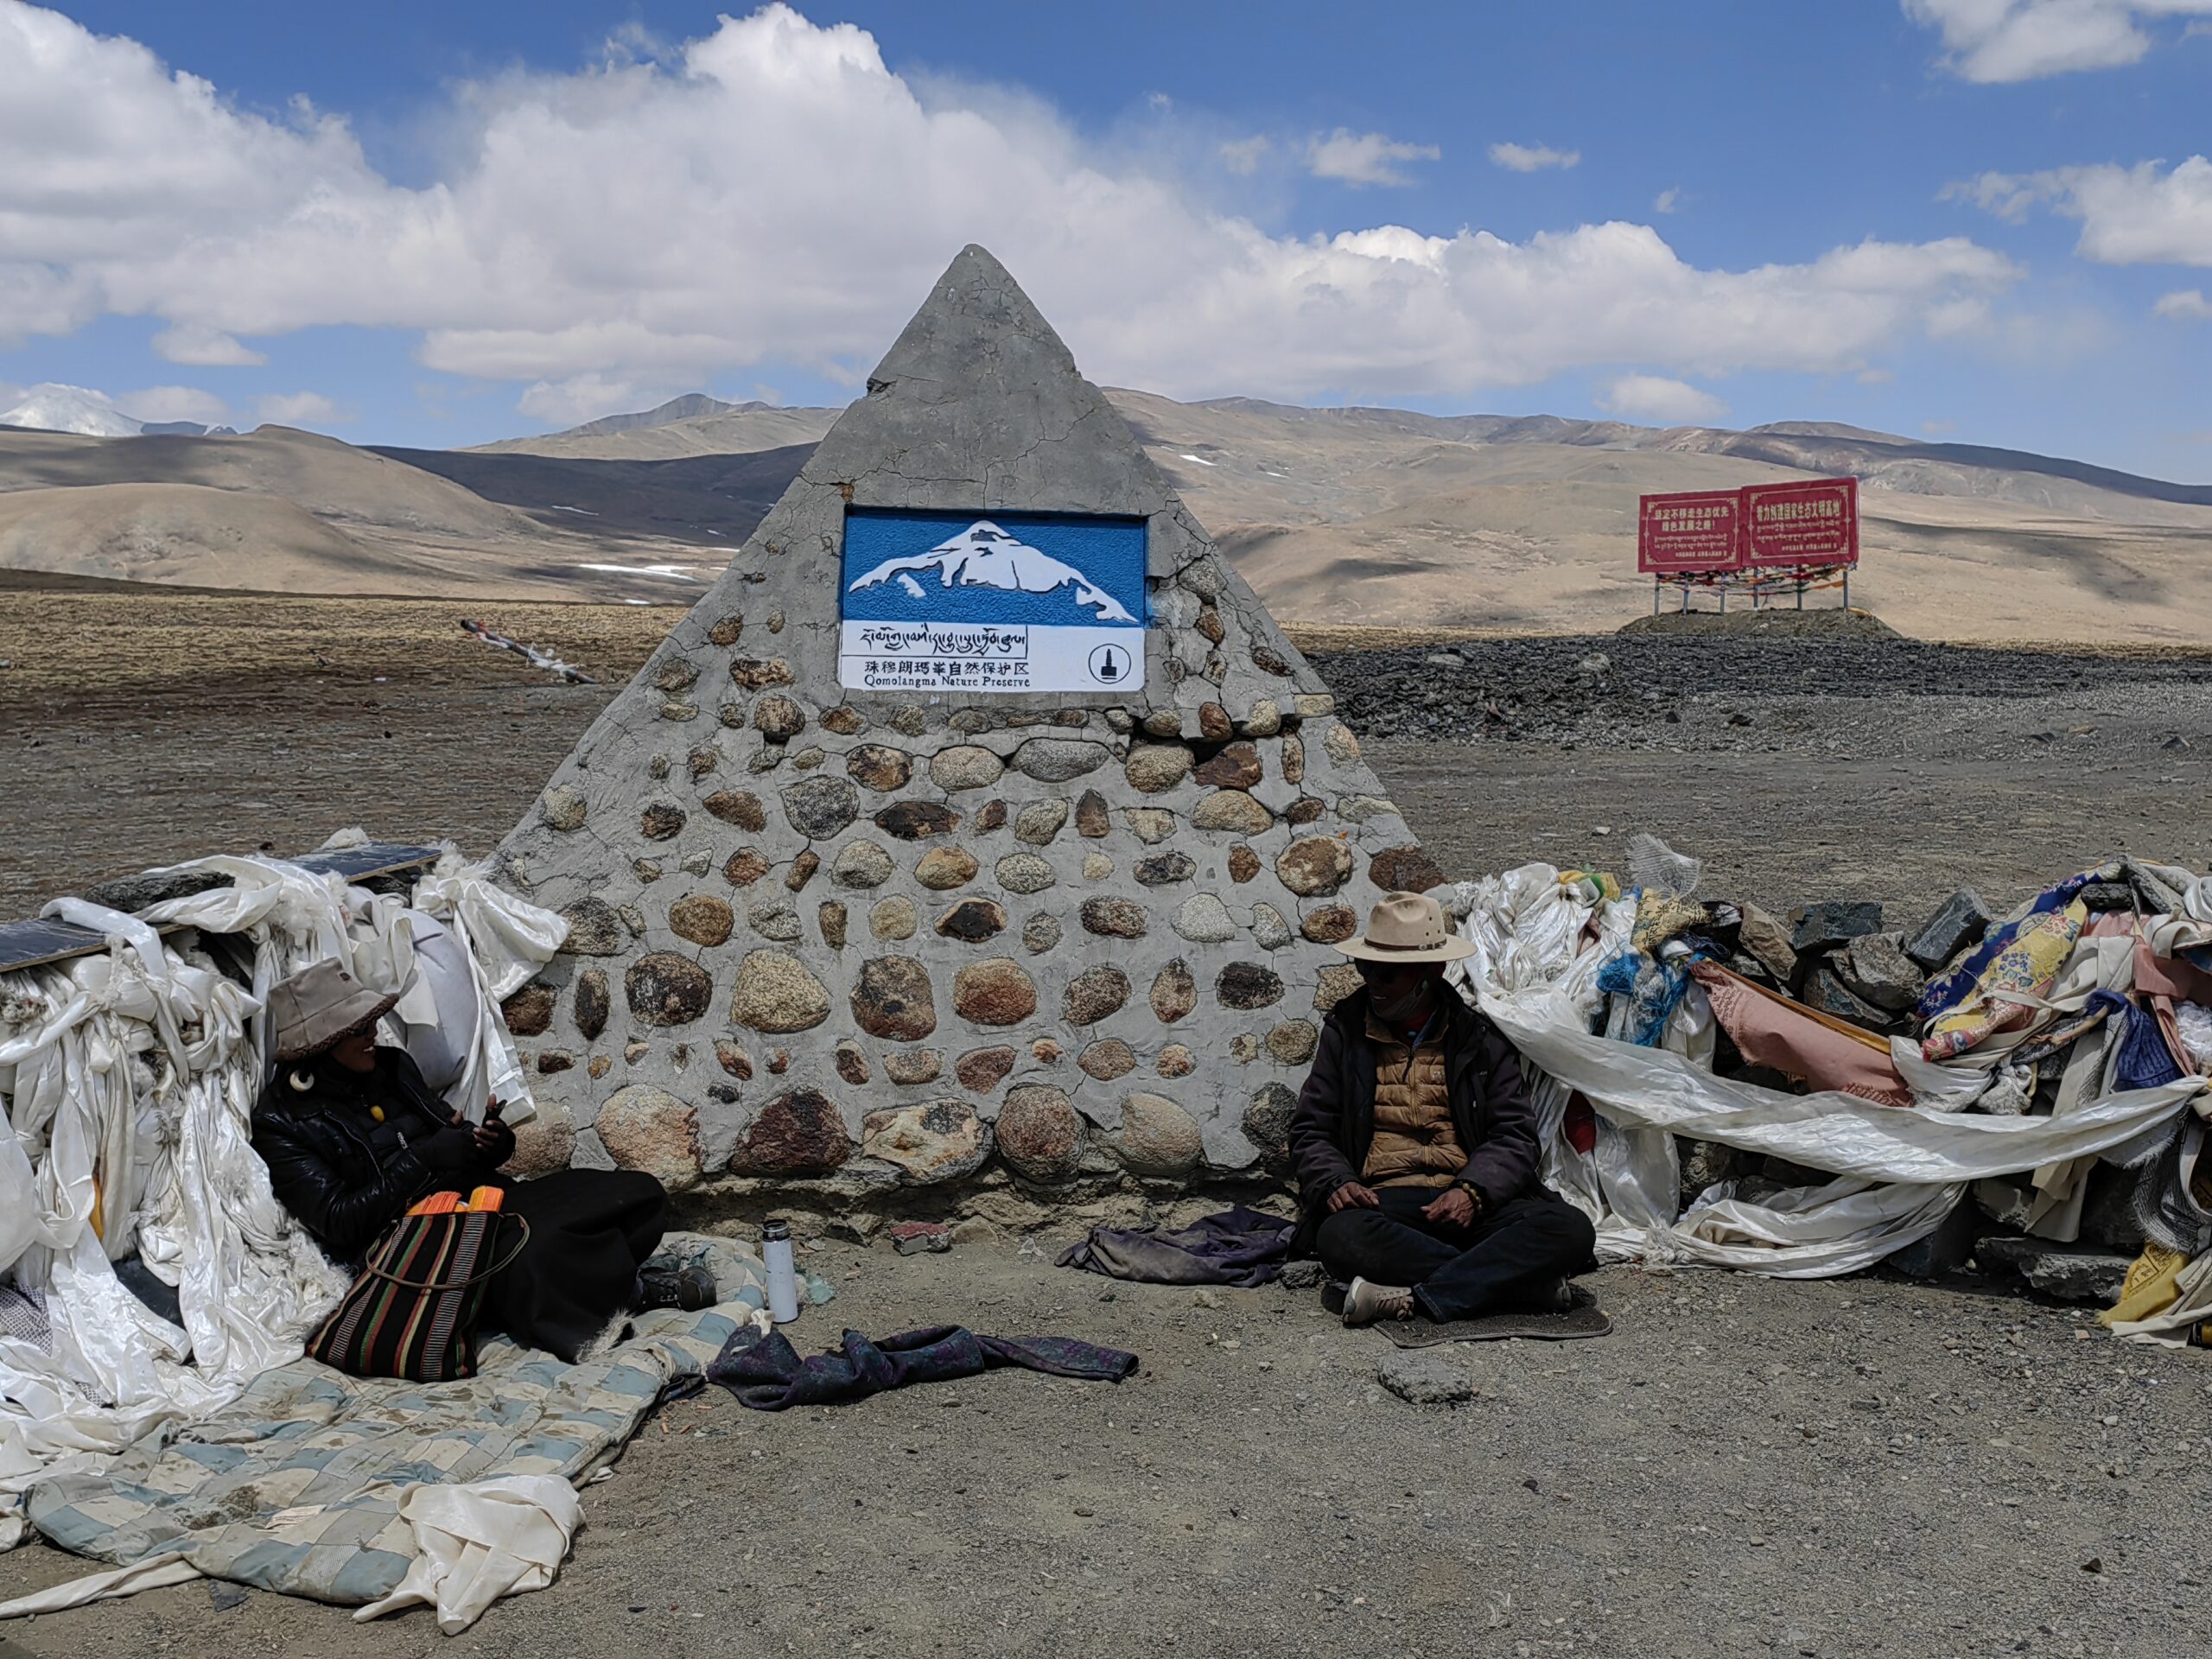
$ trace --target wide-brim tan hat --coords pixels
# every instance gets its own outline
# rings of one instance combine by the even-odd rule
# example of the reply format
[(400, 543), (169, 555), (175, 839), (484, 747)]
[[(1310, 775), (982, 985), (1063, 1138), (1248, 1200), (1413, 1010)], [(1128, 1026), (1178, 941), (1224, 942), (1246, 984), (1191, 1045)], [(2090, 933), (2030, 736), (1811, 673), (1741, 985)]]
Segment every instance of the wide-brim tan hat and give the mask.
[(1335, 946), (1341, 954), (1357, 960), (1406, 963), (1445, 963), (1463, 959), (1475, 953), (1475, 944), (1451, 934), (1438, 901), (1411, 891), (1389, 893), (1371, 909), (1366, 932)]
[(344, 1039), (372, 1027), (398, 1002), (398, 994), (380, 994), (363, 983), (346, 965), (333, 958), (313, 963), (273, 987), (268, 1000), (270, 1039), (276, 1062), (290, 1062), (318, 1056)]

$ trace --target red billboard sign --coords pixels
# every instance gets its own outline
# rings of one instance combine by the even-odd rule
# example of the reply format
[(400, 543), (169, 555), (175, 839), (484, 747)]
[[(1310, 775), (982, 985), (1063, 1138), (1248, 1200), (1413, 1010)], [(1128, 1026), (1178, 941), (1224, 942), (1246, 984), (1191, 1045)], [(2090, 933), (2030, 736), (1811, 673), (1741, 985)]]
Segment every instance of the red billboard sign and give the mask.
[(1638, 571), (1656, 575), (1727, 572), (1741, 567), (1741, 492), (1731, 490), (1644, 495), (1640, 498), (1638, 534)]
[(1855, 566), (1859, 558), (1855, 478), (1845, 478), (1771, 485), (1749, 486), (1741, 490), (1742, 563), (1752, 567)]

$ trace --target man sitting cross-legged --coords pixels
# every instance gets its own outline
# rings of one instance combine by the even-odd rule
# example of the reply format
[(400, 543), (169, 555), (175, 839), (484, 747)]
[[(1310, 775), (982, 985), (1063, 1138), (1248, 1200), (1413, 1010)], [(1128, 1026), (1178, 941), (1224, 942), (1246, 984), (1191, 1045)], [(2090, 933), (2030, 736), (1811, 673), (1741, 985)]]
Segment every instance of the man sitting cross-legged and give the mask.
[(1589, 1220), (1541, 1184), (1536, 1121), (1513, 1046), (1444, 980), (1445, 965), (1474, 949), (1449, 934), (1436, 901), (1412, 893), (1391, 893), (1372, 909), (1366, 933), (1336, 948), (1357, 963), (1363, 987), (1331, 1011), (1289, 1128), (1289, 1146), (1301, 1187), (1300, 1245), (1314, 1249), (1332, 1275), (1351, 1283), (1343, 1313), (1348, 1325), (1422, 1315), (1442, 1323), (1508, 1308), (1559, 1310), (1572, 1305), (1566, 1278), (1589, 1265), (1594, 1234)]

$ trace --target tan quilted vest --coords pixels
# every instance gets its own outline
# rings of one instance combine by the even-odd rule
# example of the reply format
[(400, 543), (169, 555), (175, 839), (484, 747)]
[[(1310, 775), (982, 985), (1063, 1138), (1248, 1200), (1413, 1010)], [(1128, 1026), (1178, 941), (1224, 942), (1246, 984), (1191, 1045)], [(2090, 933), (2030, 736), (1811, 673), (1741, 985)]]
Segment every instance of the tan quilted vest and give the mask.
[(1458, 1142), (1450, 1109), (1444, 1054), (1440, 1042), (1425, 1043), (1417, 1052), (1370, 1019), (1366, 1033), (1377, 1065), (1373, 1135), (1362, 1176), (1367, 1185), (1442, 1187), (1449, 1185), (1466, 1162), (1466, 1154)]

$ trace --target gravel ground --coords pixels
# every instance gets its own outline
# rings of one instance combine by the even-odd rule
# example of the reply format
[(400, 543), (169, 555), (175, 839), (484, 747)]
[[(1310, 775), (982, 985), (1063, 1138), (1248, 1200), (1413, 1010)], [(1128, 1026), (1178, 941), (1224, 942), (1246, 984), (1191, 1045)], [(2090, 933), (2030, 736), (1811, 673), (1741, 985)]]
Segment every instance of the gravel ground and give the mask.
[[(802, 1347), (950, 1319), (992, 1332), (1060, 1332), (1136, 1349), (1145, 1370), (1118, 1389), (1010, 1375), (770, 1420), (720, 1399), (670, 1408), (586, 1500), (589, 1525), (555, 1589), (506, 1604), (452, 1644), (420, 1615), (358, 1628), (341, 1611), (257, 1594), (226, 1612), (191, 1586), (5, 1630), (39, 1659), (203, 1653), (575, 1655), (610, 1652), (1531, 1655), (2165, 1655), (2191, 1649), (2212, 1550), (2212, 1368), (2203, 1356), (2114, 1344), (2080, 1314), (1992, 1288), (1605, 1272), (1595, 1281), (1618, 1330), (1599, 1342), (1435, 1351), (1478, 1391), (1460, 1406), (1413, 1407), (1379, 1385), (1385, 1339), (1336, 1327), (1306, 1294), (1111, 1287), (1050, 1267), (1051, 1247), (1007, 1243), (910, 1259), (826, 1243), (810, 1258), (842, 1291), (800, 1328)], [(1880, 897), (1905, 925), (1963, 879), (2000, 905), (2119, 847), (2211, 867), (2212, 665), (2202, 658), (1953, 650), (1902, 642), (1608, 639), (1473, 641), (1452, 651), (1343, 652), (1319, 659), (1416, 833), (1454, 876), (1538, 859), (1618, 868), (1625, 834), (1647, 828), (1707, 860), (1707, 892), (1782, 906), (1814, 897)], [(156, 861), (264, 843), (300, 849), (344, 823), (486, 848), (519, 814), (663, 623), (588, 612), (605, 687), (549, 686), (419, 607), (281, 607), (282, 634), (226, 639), (221, 675), (201, 674), (194, 639), (251, 601), (138, 636), (124, 614), (93, 639), (43, 598), (9, 613), (52, 662), (16, 645), (0, 759), (11, 786), (0, 911)], [(0, 1597), (77, 1575), (85, 1565), (37, 1544), (0, 1558)], [(561, 617), (518, 622), (560, 649)]]
[[(1605, 1339), (1429, 1350), (1419, 1369), (1455, 1373), (1476, 1392), (1461, 1405), (1409, 1405), (1377, 1382), (1395, 1352), (1379, 1332), (1344, 1331), (1309, 1293), (1121, 1287), (1051, 1267), (1048, 1248), (964, 1244), (946, 1256), (906, 1258), (826, 1243), (806, 1258), (842, 1289), (794, 1331), (803, 1350), (830, 1345), (844, 1324), (874, 1334), (948, 1319), (988, 1332), (1062, 1332), (1135, 1350), (1143, 1369), (1118, 1388), (1008, 1373), (781, 1417), (746, 1413), (724, 1395), (667, 1407), (585, 1503), (588, 1525), (554, 1589), (505, 1603), (449, 1645), (420, 1612), (363, 1628), (336, 1610), (257, 1593), (225, 1612), (195, 1584), (10, 1629), (40, 1659), (130, 1659), (162, 1653), (560, 1656), (639, 1653), (1376, 1655), (2170, 1655), (2190, 1649), (2212, 1549), (2206, 1359), (2114, 1344), (2080, 1314), (1992, 1293), (1870, 1280), (1821, 1284), (1611, 1269), (1592, 1281), (1617, 1328)], [(0, 1595), (71, 1577), (81, 1565), (39, 1545), (0, 1558)]]

